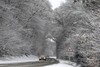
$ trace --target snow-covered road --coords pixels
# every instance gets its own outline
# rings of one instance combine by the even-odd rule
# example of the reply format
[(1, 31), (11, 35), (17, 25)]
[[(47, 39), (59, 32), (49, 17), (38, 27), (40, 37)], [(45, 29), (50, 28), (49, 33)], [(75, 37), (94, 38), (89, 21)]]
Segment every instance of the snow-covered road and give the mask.
[(60, 63), (56, 64), (45, 66), (43, 67), (79, 67), (77, 66), (76, 65), (74, 62), (71, 62), (63, 60), (59, 60), (59, 62)]
[[(13, 64), (18, 63), (14, 66), (14, 65), (11, 67), (15, 67), (15, 66), (18, 67), (34, 67), (33, 61), (34, 62), (39, 61), (37, 56), (29, 55), (31, 56), (27, 56), (15, 57), (10, 57), (0, 58), (0, 67), (3, 65), (3, 66), (8, 67), (10, 66), (8, 65), (9, 66), (5, 66), (5, 64)], [(42, 67), (75, 67), (75, 63), (71, 62), (70, 63), (69, 65), (69, 61), (60, 60), (58, 59), (60, 62), (59, 63), (45, 66)], [(25, 65), (23, 64), (25, 66), (20, 66), (19, 63), (25, 63)], [(30, 62), (32, 63), (29, 63)], [(17, 66), (17, 64), (18, 64), (18, 65)]]

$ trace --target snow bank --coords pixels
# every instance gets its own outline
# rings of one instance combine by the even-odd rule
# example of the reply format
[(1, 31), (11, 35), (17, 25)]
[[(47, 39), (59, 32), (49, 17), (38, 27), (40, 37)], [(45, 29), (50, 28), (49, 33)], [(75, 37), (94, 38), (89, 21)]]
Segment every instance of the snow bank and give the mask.
[(16, 57), (10, 56), (12, 57), (6, 57), (0, 58), (0, 64), (6, 64), (17, 63), (30, 62), (38, 61), (38, 57), (31, 55), (27, 56), (22, 56)]
[(52, 58), (56, 59), (56, 57), (54, 56), (50, 56), (50, 58)]
[(58, 64), (57, 64), (46, 66), (43, 67), (73, 67), (73, 66), (65, 64), (62, 64), (60, 63)]
[(59, 60), (60, 62), (61, 63), (51, 65), (45, 66), (43, 67), (79, 67), (75, 65), (77, 64), (76, 63), (63, 60)]

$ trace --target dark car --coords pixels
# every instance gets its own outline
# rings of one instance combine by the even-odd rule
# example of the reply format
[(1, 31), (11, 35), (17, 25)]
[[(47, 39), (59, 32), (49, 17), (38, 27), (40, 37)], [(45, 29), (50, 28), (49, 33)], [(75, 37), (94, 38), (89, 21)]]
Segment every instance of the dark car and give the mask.
[(39, 57), (39, 61), (42, 60), (46, 61), (48, 57), (49, 56), (42, 55)]

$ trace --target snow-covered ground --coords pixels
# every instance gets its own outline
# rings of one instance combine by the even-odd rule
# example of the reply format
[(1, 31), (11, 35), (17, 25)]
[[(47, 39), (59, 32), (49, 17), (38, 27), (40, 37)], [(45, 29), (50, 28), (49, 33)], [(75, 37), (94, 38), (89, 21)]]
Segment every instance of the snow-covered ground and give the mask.
[(76, 66), (76, 63), (63, 60), (59, 60), (60, 62), (61, 63), (51, 65), (45, 66), (43, 67), (78, 67), (80, 66)]
[(64, 64), (60, 64), (62, 63), (58, 64), (57, 64), (46, 66), (44, 67), (75, 67), (70, 65)]
[[(30, 56), (26, 56), (12, 57), (8, 57), (0, 58), (0, 64), (8, 64), (19, 63), (30, 62), (39, 61), (37, 56), (29, 55)], [(77, 65), (73, 62), (65, 61), (66, 60), (61, 60), (57, 59), (61, 62), (57, 64), (47, 65), (49, 66), (43, 66), (46, 67), (80, 67), (78, 66), (74, 66)], [(50, 58), (55, 58), (56, 60), (56, 57), (52, 57)]]
[(12, 57), (6, 57), (0, 58), (0, 64), (8, 64), (11, 63), (9, 64), (16, 63), (21, 63), (25, 62), (38, 61), (38, 57), (31, 55), (27, 56), (23, 56), (15, 57), (10, 56)]

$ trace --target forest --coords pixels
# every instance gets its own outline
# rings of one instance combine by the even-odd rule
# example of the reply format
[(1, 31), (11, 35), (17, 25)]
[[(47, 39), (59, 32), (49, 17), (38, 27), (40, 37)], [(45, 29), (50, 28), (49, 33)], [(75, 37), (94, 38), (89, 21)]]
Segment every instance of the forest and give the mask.
[[(70, 56), (71, 61), (75, 62), (82, 65), (82, 67), (100, 67), (100, 0), (66, 0), (66, 2), (64, 3), (62, 3), (60, 7), (55, 9), (56, 10), (52, 10), (50, 2), (47, 0), (0, 0), (0, 57), (11, 56), (32, 55), (30, 54), (38, 56), (42, 55), (55, 56), (60, 59), (68, 60)], [(92, 60), (93, 59), (92, 63), (91, 61), (89, 63), (89, 60)]]

